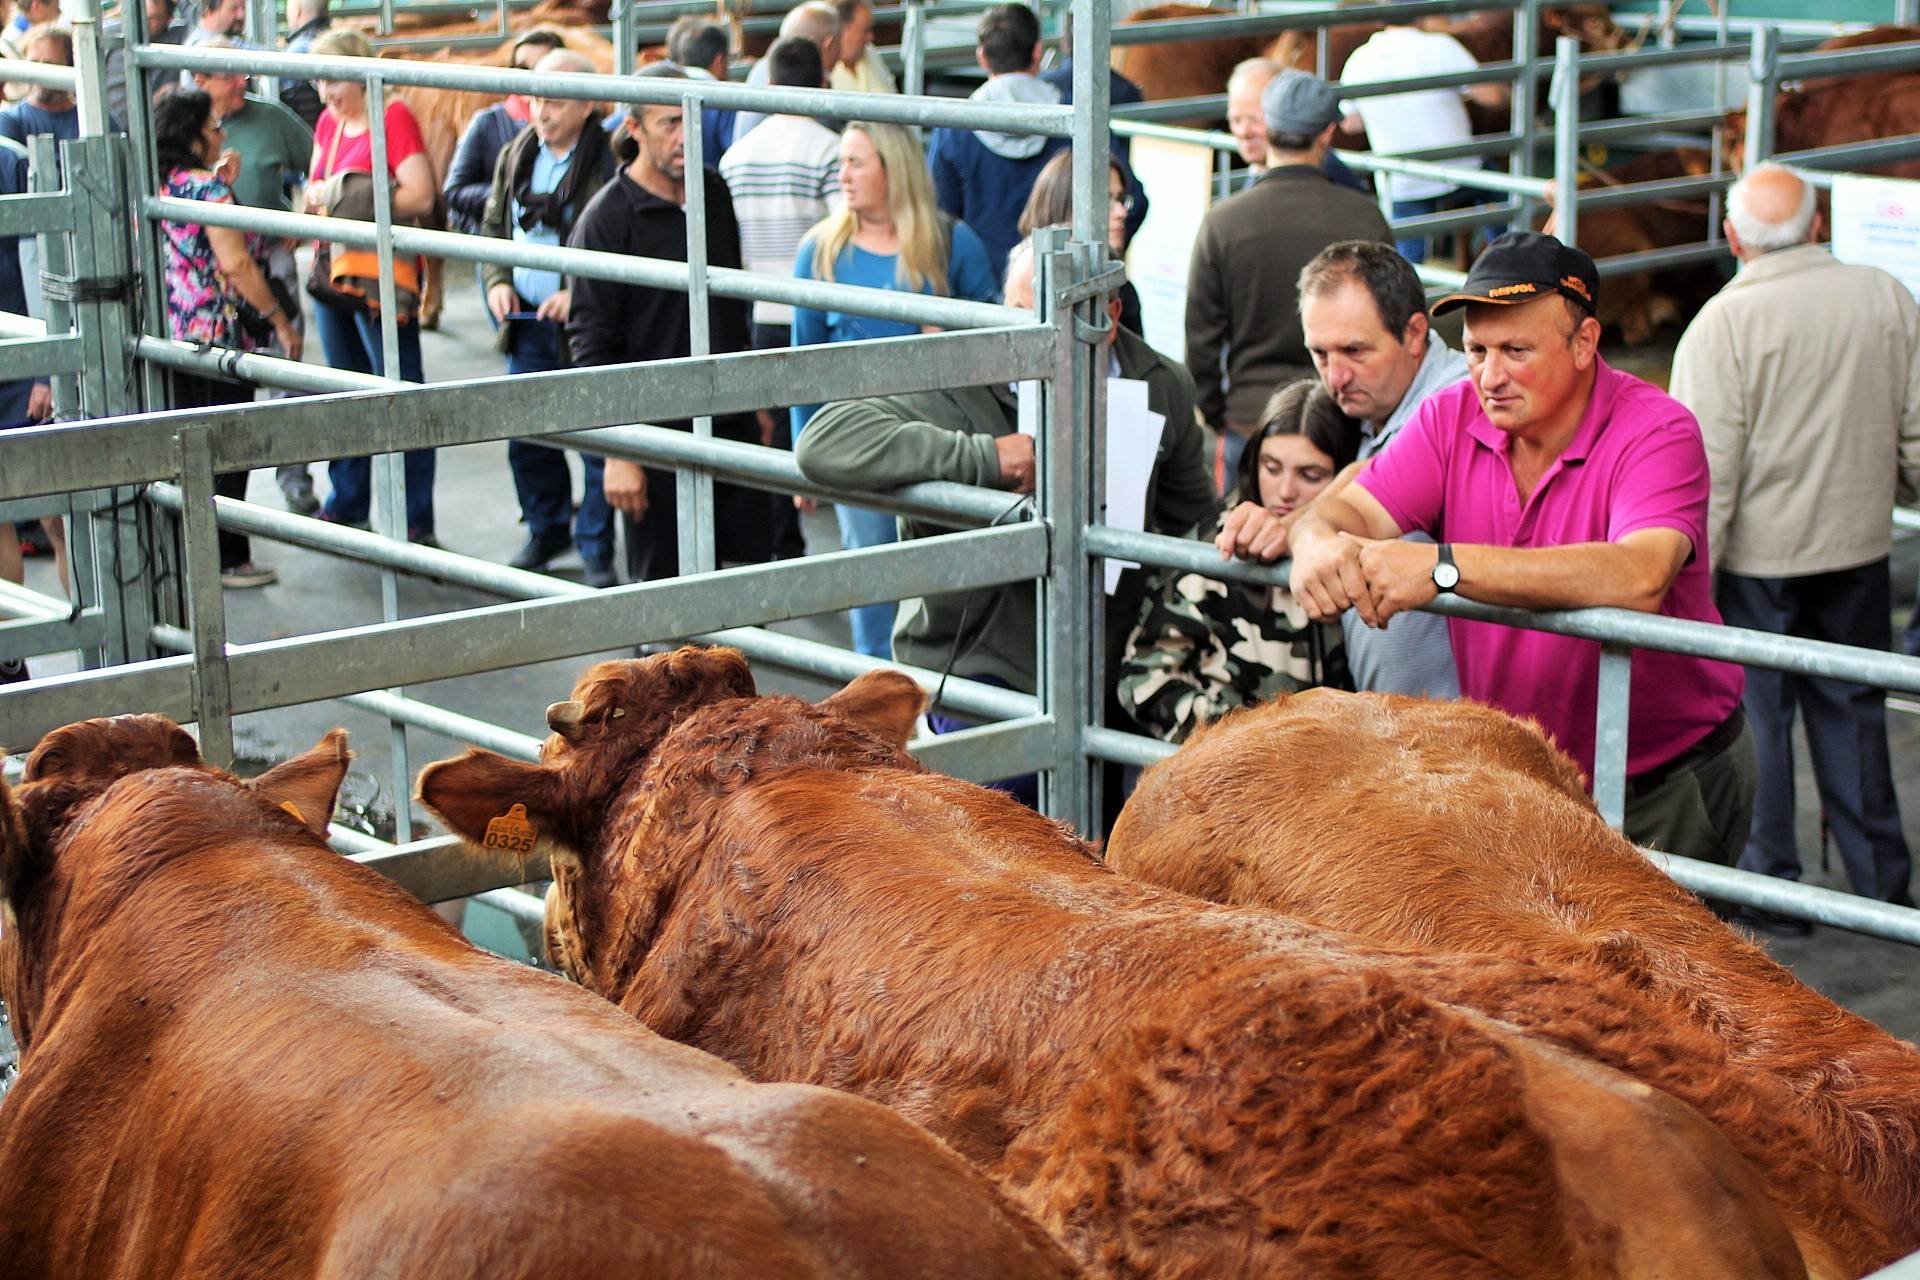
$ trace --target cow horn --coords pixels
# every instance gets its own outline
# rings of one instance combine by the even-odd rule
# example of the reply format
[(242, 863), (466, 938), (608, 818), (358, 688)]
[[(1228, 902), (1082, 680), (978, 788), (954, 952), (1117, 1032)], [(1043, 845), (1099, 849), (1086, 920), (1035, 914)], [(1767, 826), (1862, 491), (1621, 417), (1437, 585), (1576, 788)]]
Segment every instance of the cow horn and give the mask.
[(584, 710), (582, 703), (576, 700), (554, 702), (547, 707), (546, 718), (550, 729), (563, 737), (578, 729), (582, 721)]

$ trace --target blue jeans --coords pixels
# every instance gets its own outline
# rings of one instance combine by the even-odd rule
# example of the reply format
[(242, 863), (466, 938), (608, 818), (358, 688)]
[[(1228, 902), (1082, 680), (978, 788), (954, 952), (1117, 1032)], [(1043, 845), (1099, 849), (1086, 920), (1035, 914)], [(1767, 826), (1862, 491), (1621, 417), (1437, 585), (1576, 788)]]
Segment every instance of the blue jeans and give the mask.
[[(321, 344), (328, 366), (339, 370), (376, 374), (384, 373), (379, 321), (370, 315), (316, 303), (315, 314)], [(324, 505), (321, 517), (343, 523), (365, 523), (371, 507), (371, 458), (360, 457), (334, 460), (327, 465), (332, 489)], [(431, 448), (405, 452), (406, 521), (409, 538), (434, 532), (433, 491), (436, 453)], [(417, 383), (424, 382), (418, 324), (409, 322), (398, 327), (398, 348), (402, 379)]]
[[(888, 545), (898, 541), (897, 519), (893, 514), (835, 504), (843, 549)], [(890, 602), (849, 609), (855, 649), (864, 655), (884, 660), (892, 659), (891, 634), (897, 610), (897, 604)]]
[[(1396, 220), (1431, 214), (1439, 211), (1446, 198), (1437, 196), (1415, 200), (1393, 200), (1392, 205), (1393, 216)], [(1421, 264), (1427, 259), (1428, 241), (1426, 236), (1408, 239), (1398, 239), (1395, 243), (1399, 254), (1411, 264)]]
[[(1039, 809), (1038, 774), (1030, 773), (991, 781), (985, 784), (988, 788), (1004, 792), (1030, 808)], [(929, 729), (936, 735), (949, 734), (976, 725), (974, 721), (953, 716), (935, 709), (928, 709), (927, 716)], [(989, 674), (981, 674), (968, 677), (981, 683), (1007, 689), (1013, 688), (1007, 681)]]
[[(604, 458), (583, 454), (584, 494), (576, 512), (573, 501), (571, 472), (563, 449), (516, 438), (508, 442), (507, 455), (520, 508), (533, 540), (545, 546), (556, 546), (570, 539), (590, 566), (611, 567), (613, 549), (613, 516), (603, 491)], [(508, 374), (541, 373), (565, 367), (562, 346), (565, 337), (561, 325), (546, 321), (511, 321), (507, 359)]]

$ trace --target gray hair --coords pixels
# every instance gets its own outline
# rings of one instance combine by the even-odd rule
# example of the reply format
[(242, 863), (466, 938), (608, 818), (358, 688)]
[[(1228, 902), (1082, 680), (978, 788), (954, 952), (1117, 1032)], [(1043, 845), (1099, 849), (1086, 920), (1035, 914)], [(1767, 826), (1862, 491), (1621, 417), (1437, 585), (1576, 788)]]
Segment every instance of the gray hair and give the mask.
[(597, 74), (599, 69), (590, 58), (576, 51), (564, 47), (549, 51), (533, 68), (538, 71), (549, 72)]
[(1754, 176), (1770, 171), (1790, 173), (1787, 167), (1769, 162), (1756, 166), (1744, 177), (1732, 185), (1727, 196), (1727, 217), (1742, 245), (1759, 253), (1767, 253), (1800, 245), (1808, 241), (1816, 211), (1817, 193), (1812, 185), (1796, 178), (1802, 189), (1802, 197), (1791, 217), (1782, 222), (1768, 222), (1756, 216), (1747, 206), (1749, 183)]
[(1233, 68), (1227, 83), (1226, 91), (1228, 95), (1232, 95), (1240, 85), (1257, 72), (1264, 70), (1271, 76), (1277, 74), (1281, 68), (1279, 63), (1267, 57), (1254, 57), (1242, 61)]
[(788, 12), (779, 29), (779, 35), (783, 37), (793, 36), (809, 40), (817, 44), (839, 33), (840, 20), (833, 5), (822, 0), (808, 0)]

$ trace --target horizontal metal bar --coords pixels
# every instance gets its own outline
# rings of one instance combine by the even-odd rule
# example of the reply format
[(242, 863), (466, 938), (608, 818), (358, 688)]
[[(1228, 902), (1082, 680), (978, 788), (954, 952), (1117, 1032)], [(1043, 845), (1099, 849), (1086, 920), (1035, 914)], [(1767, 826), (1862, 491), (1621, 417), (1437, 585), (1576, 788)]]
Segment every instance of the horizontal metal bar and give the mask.
[[(1725, 241), (1702, 241), (1691, 245), (1673, 246), (1599, 259), (1596, 263), (1600, 277), (1607, 278), (1700, 263), (1715, 263), (1729, 258), (1731, 254)], [(1705, 230), (1704, 216), (1701, 222)]]
[(1582, 141), (1605, 142), (1674, 130), (1716, 126), (1724, 122), (1726, 113), (1721, 110), (1666, 113), (1583, 123), (1578, 130), (1578, 136)]
[(0, 58), (0, 83), (25, 83), (71, 92), (77, 90), (79, 77), (76, 69), (70, 66), (6, 58)]
[(0, 338), (0, 382), (82, 372), (85, 366), (85, 354), (81, 337), (68, 334), (52, 337), (22, 337)]
[(1813, 885), (1809, 885), (1644, 848), (1639, 851), (1679, 884), (1702, 895), (1913, 946), (1920, 946), (1920, 911)]
[(28, 193), (0, 196), (0, 236), (21, 236), (72, 229), (75, 221), (75, 200), (69, 192), (60, 191), (45, 193)]
[(391, 879), (408, 892), (428, 904), (449, 901), (550, 877), (550, 869), (544, 855), (524, 860), (476, 848), (448, 834), (349, 856), (352, 860)]
[[(708, 271), (709, 291), (718, 296), (847, 311), (914, 324), (969, 328), (1034, 325), (1033, 313), (1000, 305), (861, 286), (752, 273), (739, 269), (714, 267)], [(391, 240), (396, 251), (538, 269), (682, 292), (689, 288), (690, 270), (686, 262), (564, 247), (532, 245), (499, 238), (394, 226)], [(377, 224), (250, 207), (181, 200), (169, 197), (147, 197), (141, 204), (146, 217), (180, 223), (200, 223), (299, 239), (317, 239), (367, 247), (377, 246)]]
[(881, 600), (946, 593), (1023, 582), (1048, 572), (1048, 532), (1036, 523), (933, 537), (776, 564), (732, 568), (693, 577), (610, 588), (593, 597), (509, 603), (427, 617), (228, 647), (234, 712), (265, 710), (379, 688), (401, 686), (624, 648), (756, 623), (830, 613)]
[[(598, 590), (566, 579), (516, 569), (449, 552), (398, 542), (373, 534), (227, 498), (216, 498), (216, 517), (220, 526), (310, 547), (372, 565), (392, 567), (516, 599), (598, 595)], [(751, 658), (848, 682), (868, 670), (883, 668), (906, 672), (930, 694), (940, 693), (938, 705), (961, 714), (1000, 721), (1038, 714), (1033, 696), (922, 668), (882, 661), (828, 645), (755, 627), (726, 629), (689, 638), (739, 648)], [(159, 483), (147, 489), (147, 497), (165, 509), (179, 511), (182, 500), (177, 486)], [(175, 628), (155, 628), (156, 640), (182, 650), (191, 648), (191, 633)]]
[(70, 621), (65, 613), (58, 618), (43, 618), (0, 623), (0, 660), (32, 657), (37, 655), (92, 647), (100, 644), (106, 633), (104, 614), (98, 607), (88, 607)]
[(1341, 158), (1355, 169), (1430, 178), (1477, 190), (1494, 191), (1537, 198), (1544, 197), (1551, 183), (1546, 179), (1483, 169), (1448, 165), (1432, 161), (1367, 153), (1342, 153)]
[(1908, 507), (1895, 507), (1892, 522), (1895, 529), (1908, 531), (1920, 531), (1920, 510)]
[(1845, 144), (1777, 154), (1768, 158), (1778, 163), (1808, 169), (1838, 169), (1867, 166), (1920, 157), (1920, 132), (1866, 142)]
[(0, 578), (0, 615), (10, 619), (65, 620), (72, 614), (72, 606), (68, 601), (47, 595), (20, 584)]
[[(1198, 17), (1116, 24), (1111, 33), (1111, 47), (1278, 34), (1285, 31), (1351, 23), (1357, 18), (1352, 8), (1315, 8), (1292, 12), (1224, 17)], [(1405, 24), (1421, 17), (1517, 8), (1524, 0), (1387, 0), (1367, 5), (1365, 20), (1392, 25)]]
[(1136, 734), (1091, 725), (1083, 727), (1082, 736), (1083, 751), (1090, 757), (1122, 764), (1146, 767), (1172, 755), (1177, 749), (1174, 744)]
[(907, 748), (928, 769), (975, 782), (987, 782), (1051, 769), (1056, 765), (1054, 748), (1057, 740), (1052, 716), (1036, 715), (1015, 720), (973, 727), (938, 736), (916, 739)]
[[(1364, 82), (1351, 85), (1342, 82), (1335, 85), (1342, 99), (1358, 99), (1447, 88), (1464, 87), (1486, 83), (1510, 83), (1520, 78), (1525, 68), (1517, 62), (1486, 63), (1474, 70)], [(1552, 73), (1549, 65), (1545, 74)]]
[(343, 700), (348, 704), (409, 726), (488, 749), (519, 760), (534, 761), (539, 758), (543, 738), (515, 732), (507, 728), (410, 698), (379, 690), (371, 690), (363, 693), (347, 695)]
[(297, 462), (506, 439), (535, 433), (528, 425), (562, 420), (584, 429), (629, 421), (641, 404), (664, 420), (748, 412), (772, 405), (831, 401), (854, 388), (868, 395), (1043, 378), (1053, 373), (1054, 335), (1049, 328), (1030, 326), (679, 359), (427, 385), (389, 384), (385, 390), (97, 419), (80, 424), (17, 429), (5, 440), (9, 491), (21, 497), (69, 491), (82, 476), (88, 489), (139, 484), (172, 477), (171, 436), (183, 422), (209, 427), (217, 469), (234, 472)]
[(790, 452), (719, 439), (704, 442), (689, 434), (644, 425), (552, 434), (542, 439), (610, 456), (622, 457), (665, 467), (710, 472), (718, 478), (782, 492), (853, 504), (899, 514), (976, 524), (1003, 523), (1032, 514), (1031, 497), (949, 482), (925, 482), (879, 492), (850, 491), (822, 485), (801, 474)]
[[(1672, 48), (1641, 49), (1631, 52), (1581, 54), (1578, 68), (1582, 76), (1603, 74), (1664, 66), (1710, 62), (1745, 63), (1750, 55), (1751, 42), (1742, 40), (1722, 45), (1710, 43), (1683, 45)], [(1550, 58), (1539, 65), (1539, 74), (1549, 77), (1555, 68)]]
[(1832, 51), (1785, 55), (1776, 60), (1780, 80), (1801, 80), (1832, 76), (1855, 76), (1877, 72), (1896, 71), (1920, 68), (1920, 42), (1905, 42)]
[(243, 353), (227, 348), (203, 348), (187, 342), (141, 335), (130, 344), (135, 355), (164, 366), (202, 374), (235, 378), (274, 388), (320, 393), (386, 390), (392, 384), (382, 376), (342, 370), (255, 353)]
[(1737, 176), (1730, 172), (1717, 172), (1711, 174), (1659, 180), (1602, 188), (1582, 188), (1578, 197), (1580, 211), (1584, 214), (1590, 211), (1633, 206), (1714, 194), (1724, 190)]
[(1167, 125), (1145, 120), (1128, 118), (1115, 120), (1111, 131), (1117, 136), (1127, 138), (1140, 137), (1206, 146), (1216, 151), (1237, 152), (1238, 143), (1231, 134), (1218, 131), (1200, 130)]
[(701, 642), (736, 647), (754, 661), (846, 682), (869, 670), (884, 669), (906, 673), (930, 695), (939, 694), (935, 705), (960, 715), (987, 720), (1012, 720), (1039, 715), (1036, 697), (969, 679), (891, 661), (884, 661), (816, 641), (754, 626), (709, 632), (693, 638)]
[[(1920, 692), (1920, 658), (1616, 608), (1531, 611), (1489, 605), (1445, 595), (1426, 607), (1434, 613), (1522, 627), (1577, 638), (1629, 645), (1907, 692)], [(1201, 573), (1221, 580), (1285, 586), (1289, 564), (1261, 565), (1221, 560), (1212, 544), (1098, 525), (1088, 527), (1084, 541), (1087, 553)]]
[(47, 732), (101, 714), (103, 709), (138, 709), (185, 723), (193, 721), (195, 712), (193, 663), (190, 657), (180, 656), (112, 667), (38, 678), (24, 683), (0, 687), (0, 750), (18, 752), (27, 750)]
[[(1063, 138), (1072, 136), (1073, 107), (982, 103), (964, 99), (864, 94), (855, 92), (748, 85), (697, 79), (666, 80), (597, 74), (523, 71), (509, 68), (399, 59), (337, 57), (149, 44), (129, 55), (136, 66), (153, 69), (257, 74), (288, 78), (363, 81), (377, 75), (388, 87), (414, 85), (502, 95), (510, 94), (636, 104), (677, 105), (689, 94), (718, 109), (880, 121), (932, 128), (941, 126)], [(1422, 0), (1460, 11), (1484, 6), (1484, 0)]]
[(1459, 230), (1510, 222), (1514, 214), (1513, 208), (1507, 204), (1483, 205), (1458, 210), (1389, 220), (1389, 226), (1398, 238), (1444, 234)]

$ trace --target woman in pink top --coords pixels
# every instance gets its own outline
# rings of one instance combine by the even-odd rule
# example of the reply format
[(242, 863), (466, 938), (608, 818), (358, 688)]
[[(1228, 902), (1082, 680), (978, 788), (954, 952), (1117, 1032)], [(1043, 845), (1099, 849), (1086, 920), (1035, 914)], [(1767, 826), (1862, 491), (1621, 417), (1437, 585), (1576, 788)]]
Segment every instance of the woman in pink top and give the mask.
[[(322, 80), (318, 84), (325, 106), (317, 125), (308, 178), (308, 213), (325, 214), (318, 194), (328, 178), (339, 173), (372, 171), (372, 144), (364, 85), (356, 81)], [(436, 201), (436, 184), (418, 123), (405, 103), (390, 99), (385, 106), (385, 138), (393, 217), (398, 222), (431, 215)], [(380, 324), (377, 316), (315, 301), (316, 323), (328, 366), (338, 370), (384, 374)], [(330, 493), (319, 515), (325, 521), (365, 526), (369, 515), (371, 462), (366, 456), (329, 462)], [(435, 546), (432, 494), (435, 466), (433, 450), (409, 450), (404, 457), (408, 538), (413, 541)], [(313, 42), (311, 53), (330, 56), (373, 57), (367, 37), (351, 29), (333, 28)], [(406, 381), (423, 382), (419, 329), (415, 317), (402, 317), (399, 327), (399, 374)]]

